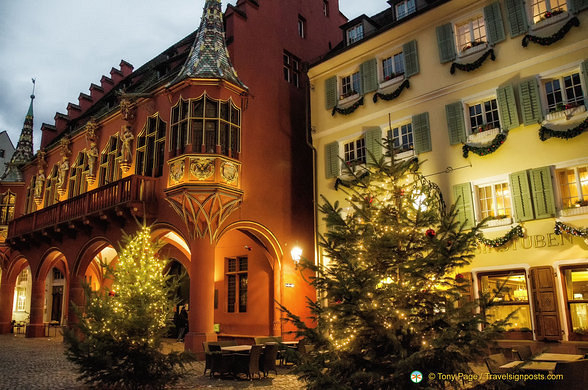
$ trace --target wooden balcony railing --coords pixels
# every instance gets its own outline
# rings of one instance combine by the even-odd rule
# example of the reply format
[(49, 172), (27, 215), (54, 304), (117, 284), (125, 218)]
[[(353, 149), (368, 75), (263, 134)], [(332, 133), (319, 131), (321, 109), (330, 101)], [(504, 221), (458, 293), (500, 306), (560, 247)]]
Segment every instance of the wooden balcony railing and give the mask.
[(156, 178), (133, 175), (120, 180), (100, 187), (91, 191), (15, 219), (9, 222), (7, 240), (45, 228), (85, 217), (94, 214), (98, 214), (106, 210), (136, 202), (154, 203), (156, 198), (155, 193)]

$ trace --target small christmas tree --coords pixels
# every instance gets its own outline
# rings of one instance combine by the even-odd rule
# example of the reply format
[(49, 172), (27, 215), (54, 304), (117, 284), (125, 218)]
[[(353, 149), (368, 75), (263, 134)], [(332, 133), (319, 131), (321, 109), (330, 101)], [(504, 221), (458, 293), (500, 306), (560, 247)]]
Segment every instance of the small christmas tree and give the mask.
[(468, 283), (457, 270), (471, 261), (476, 244), (477, 227), (466, 232), (457, 220), (455, 207), (446, 210), (438, 187), (420, 174), (417, 160), (394, 161), (391, 146), (387, 144), (387, 157), (364, 168), (349, 168), (349, 180), (338, 179), (334, 186), (347, 195), (348, 207), (344, 208), (323, 198), (324, 203), (320, 208), (327, 225), (327, 232), (320, 238), (326, 264), (320, 267), (308, 262), (303, 263), (317, 275), (311, 281), (319, 295), (319, 301), (308, 300), (315, 327), (309, 327), (298, 317), (288, 312), (288, 317), (298, 328), (297, 334), (314, 347), (299, 363), (297, 370), (309, 389), (405, 389), (415, 386), (410, 374), (420, 370), (424, 384), (430, 388), (460, 387), (459, 381), (447, 382), (433, 374), (467, 374), (473, 372), (467, 364), (487, 351), (488, 344), (505, 323), (488, 324), (483, 314), (477, 314), (476, 305), (480, 304), (464, 298)]
[(64, 337), (67, 346), (66, 357), (77, 365), (81, 374), (80, 378), (87, 382), (110, 387), (131, 388), (161, 388), (176, 381), (183, 375), (184, 364), (194, 359), (191, 354), (173, 352), (167, 355), (161, 352), (162, 339), (167, 332), (174, 306), (173, 292), (176, 287), (164, 273), (165, 261), (157, 256), (156, 247), (151, 240), (149, 227), (143, 226), (135, 236), (124, 235), (123, 240), (125, 244), (122, 248), (117, 262), (114, 268), (104, 265), (107, 279), (112, 279), (112, 284), (110, 288), (103, 287), (100, 291), (92, 291), (88, 285), (84, 285), (87, 305), (83, 308), (75, 308), (79, 322), (75, 323), (73, 329), (66, 330)]

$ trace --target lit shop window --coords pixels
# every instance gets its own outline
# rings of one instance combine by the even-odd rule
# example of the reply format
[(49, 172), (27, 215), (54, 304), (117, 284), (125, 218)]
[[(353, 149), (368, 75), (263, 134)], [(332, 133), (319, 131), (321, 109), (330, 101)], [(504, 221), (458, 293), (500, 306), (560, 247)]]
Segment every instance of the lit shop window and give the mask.
[(568, 307), (568, 311), (571, 322), (572, 332), (581, 333), (588, 333), (588, 267), (561, 270), (564, 279), (565, 291)]
[(508, 315), (515, 312), (510, 320), (510, 324), (506, 326), (506, 330), (516, 330), (523, 331), (532, 329), (526, 276), (523, 270), (517, 271), (505, 272), (483, 275), (479, 279), (481, 292), (486, 295), (493, 305), (486, 309), (486, 315), (491, 322), (506, 319)]

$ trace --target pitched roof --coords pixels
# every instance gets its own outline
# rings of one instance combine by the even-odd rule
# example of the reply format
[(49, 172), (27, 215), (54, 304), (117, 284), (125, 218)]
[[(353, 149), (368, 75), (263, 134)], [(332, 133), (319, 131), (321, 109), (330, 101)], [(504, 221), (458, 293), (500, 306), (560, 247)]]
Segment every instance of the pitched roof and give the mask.
[(188, 58), (179, 73), (170, 84), (174, 84), (186, 78), (217, 78), (226, 80), (243, 88), (247, 88), (239, 79), (235, 70), (231, 63), (225, 41), (225, 36), (223, 22), (223, 17), (220, 0), (206, 0), (203, 11), (203, 16)]
[(36, 95), (32, 94), (30, 95), (31, 100), (28, 111), (25, 118), (24, 123), (16, 149), (10, 161), (7, 165), (6, 170), (0, 180), (11, 182), (19, 182), (23, 181), (23, 176), (20, 168), (27, 163), (32, 160), (34, 156), (33, 151), (33, 101)]

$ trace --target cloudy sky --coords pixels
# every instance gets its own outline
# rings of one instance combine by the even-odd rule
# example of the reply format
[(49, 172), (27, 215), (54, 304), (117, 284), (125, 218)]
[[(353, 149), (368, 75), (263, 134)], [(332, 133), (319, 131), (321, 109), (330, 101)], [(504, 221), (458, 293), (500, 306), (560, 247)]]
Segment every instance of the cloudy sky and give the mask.
[[(34, 110), (34, 141), (36, 150), (40, 139), (40, 128), (42, 123), (53, 124), (56, 111), (67, 113), (67, 102), (77, 103), (79, 92), (89, 93), (90, 82), (100, 85), (101, 75), (109, 75), (111, 67), (118, 67), (121, 58), (132, 64), (136, 69), (198, 27), (205, 0), (102, 0), (96, 1), (62, 0), (41, 1), (37, 0), (0, 0), (0, 131), (7, 130), (15, 147), (29, 105), (32, 88), (31, 77), (36, 79)], [(341, 12), (351, 19), (362, 14), (372, 15), (385, 9), (388, 5), (385, 0), (339, 0)], [(234, 4), (236, 0), (223, 0), (223, 11), (228, 3)], [(290, 1), (286, 0), (261, 0), (266, 1)]]

